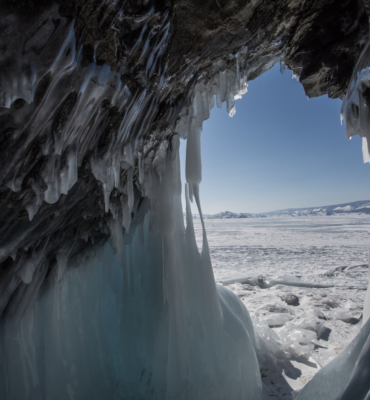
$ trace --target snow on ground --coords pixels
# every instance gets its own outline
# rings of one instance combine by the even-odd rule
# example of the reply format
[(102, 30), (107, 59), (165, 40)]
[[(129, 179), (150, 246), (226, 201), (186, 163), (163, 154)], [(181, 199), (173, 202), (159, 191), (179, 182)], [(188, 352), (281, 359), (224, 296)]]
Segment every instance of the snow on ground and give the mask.
[[(280, 343), (284, 344), (281, 338), (294, 332), (307, 334), (309, 339), (297, 339), (294, 346), (285, 345), (285, 357), (276, 357), (274, 361), (261, 365), (262, 380), (265, 384), (264, 393), (266, 399), (291, 399), (294, 393), (303, 387), (321, 367), (325, 365), (345, 348), (359, 331), (362, 325), (362, 309), (369, 275), (370, 216), (364, 215), (331, 216), (284, 218), (205, 220), (215, 279), (219, 282), (231, 281), (235, 278), (244, 278), (226, 286), (236, 293), (246, 306), (252, 317), (267, 323), (278, 336)], [(301, 281), (330, 286), (325, 288), (288, 286), (277, 283), (268, 288), (270, 281), (279, 278)], [(198, 246), (202, 246), (202, 233), (200, 221), (194, 220), (195, 229)], [(313, 328), (301, 329), (306, 322), (317, 323), (316, 335), (312, 333)]]

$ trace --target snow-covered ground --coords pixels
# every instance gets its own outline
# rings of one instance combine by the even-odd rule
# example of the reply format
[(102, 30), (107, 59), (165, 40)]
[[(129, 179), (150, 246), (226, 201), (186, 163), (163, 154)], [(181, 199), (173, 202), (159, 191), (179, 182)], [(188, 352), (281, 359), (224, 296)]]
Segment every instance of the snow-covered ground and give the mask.
[[(288, 399), (308, 382), (318, 370), (341, 352), (360, 330), (363, 304), (369, 275), (370, 216), (364, 215), (329, 216), (285, 218), (206, 220), (207, 234), (216, 281), (223, 282), (240, 297), (255, 321), (266, 322), (279, 337), (275, 336), (285, 354), (261, 366), (262, 379), (265, 384), (265, 398)], [(194, 220), (197, 242), (201, 249), (202, 232), (199, 220)], [(290, 283), (294, 278), (299, 286), (304, 282), (313, 283), (308, 287), (289, 286), (278, 282)], [(288, 294), (298, 297), (298, 304), (289, 304), (284, 300)], [(288, 303), (294, 303), (295, 297), (289, 296)], [(302, 333), (306, 338), (297, 339)]]

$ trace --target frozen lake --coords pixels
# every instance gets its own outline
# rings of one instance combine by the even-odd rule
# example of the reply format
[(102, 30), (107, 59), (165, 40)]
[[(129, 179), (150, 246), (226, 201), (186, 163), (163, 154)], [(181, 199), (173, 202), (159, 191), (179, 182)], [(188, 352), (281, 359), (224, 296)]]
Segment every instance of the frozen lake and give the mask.
[[(368, 264), (370, 241), (370, 216), (364, 215), (352, 216), (327, 216), (313, 217), (267, 218), (205, 220), (207, 234), (216, 282), (230, 275), (236, 274), (259, 275), (293, 275), (308, 279), (315, 278), (322, 273), (339, 266), (354, 266)], [(200, 220), (194, 220), (194, 224), (198, 246), (202, 247), (202, 233)], [(357, 283), (365, 285), (365, 280), (357, 279)]]
[[(316, 338), (306, 345), (310, 355), (308, 359), (293, 356), (265, 366), (260, 366), (262, 379), (264, 386), (264, 399), (291, 399), (296, 391), (300, 390), (317, 372), (344, 349), (358, 333), (362, 325), (362, 310), (369, 274), (370, 216), (365, 215), (341, 216), (235, 219), (205, 220), (208, 240), (215, 278), (217, 282), (228, 280), (236, 276), (248, 277), (251, 284), (240, 282), (226, 285), (243, 301), (252, 318), (265, 322), (281, 338), (285, 329), (291, 330), (310, 319), (324, 326)], [(262, 281), (267, 282), (270, 278), (287, 277), (308, 282), (329, 285), (327, 288), (290, 286), (279, 284), (266, 288), (254, 284), (256, 277), (263, 277)], [(199, 250), (202, 245), (202, 232), (200, 220), (196, 218), (194, 225)], [(283, 301), (286, 295), (293, 295), (298, 298), (299, 304), (290, 305)]]

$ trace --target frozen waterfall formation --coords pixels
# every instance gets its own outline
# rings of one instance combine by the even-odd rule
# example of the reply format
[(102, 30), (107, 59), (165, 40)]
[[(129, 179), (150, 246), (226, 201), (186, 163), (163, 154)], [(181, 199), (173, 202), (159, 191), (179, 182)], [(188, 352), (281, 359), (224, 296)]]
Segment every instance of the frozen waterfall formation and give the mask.
[[(196, 246), (189, 204), (194, 198), (200, 213), (199, 186), (201, 179), (200, 130), (215, 102), (220, 108), (224, 102), (231, 117), (235, 112), (235, 100), (247, 91), (247, 81), (254, 79), (279, 61), (297, 74), (308, 96), (328, 95), (344, 99), (353, 71), (353, 77), (343, 111), (349, 134), (360, 134), (364, 139), (365, 161), (369, 135), (368, 47), (355, 68), (369, 36), (367, 4), (360, 0), (279, 0), (233, 1), (153, 0), (2, 0), (0, 18), (0, 166), (0, 398), (10, 400), (154, 399), (159, 400), (260, 399), (261, 383), (257, 357), (268, 359), (269, 337), (259, 335), (242, 303), (228, 290), (215, 285), (204, 227), (202, 252)], [(299, 393), (298, 399), (366, 399), (369, 387), (369, 321), (348, 349), (325, 368)], [(187, 221), (183, 223), (178, 151), (180, 137), (187, 140)]]

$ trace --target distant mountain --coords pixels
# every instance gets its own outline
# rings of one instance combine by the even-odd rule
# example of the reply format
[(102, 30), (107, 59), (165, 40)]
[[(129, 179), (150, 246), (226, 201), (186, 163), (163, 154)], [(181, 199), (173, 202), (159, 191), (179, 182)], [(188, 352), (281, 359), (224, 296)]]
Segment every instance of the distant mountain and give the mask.
[[(209, 214), (203, 214), (203, 218), (206, 219), (233, 219), (252, 218), (262, 218), (267, 216), (266, 214), (262, 214), (242, 213), (235, 213), (228, 211), (224, 211), (226, 212), (221, 212), (213, 215)], [(193, 214), (193, 219), (197, 219), (199, 218), (199, 214)], [(186, 216), (186, 213), (184, 213), (184, 216)]]
[[(319, 207), (304, 208), (286, 209), (257, 214), (247, 213), (235, 213), (228, 211), (222, 212), (212, 215), (208, 214), (204, 214), (204, 219), (231, 219), (252, 218), (275, 217), (283, 217), (310, 216), (308, 215), (316, 216), (333, 215), (356, 214), (370, 214), (370, 200), (365, 200), (363, 201), (359, 201), (348, 203), (327, 206)], [(199, 218), (199, 215), (193, 213), (193, 218), (195, 219)]]
[(327, 206), (306, 208), (287, 209), (275, 211), (264, 213), (264, 215), (277, 217), (281, 216), (294, 216), (317, 215), (339, 215), (355, 213), (358, 214), (370, 214), (370, 200), (366, 200), (362, 201), (347, 203)]
[(266, 217), (266, 215), (262, 214), (241, 213), (235, 213), (228, 211), (224, 211), (226, 212), (221, 212), (217, 214), (212, 215), (208, 215), (208, 216), (204, 218), (213, 219), (227, 219), (234, 218), (232, 219), (239, 218), (255, 218)]

